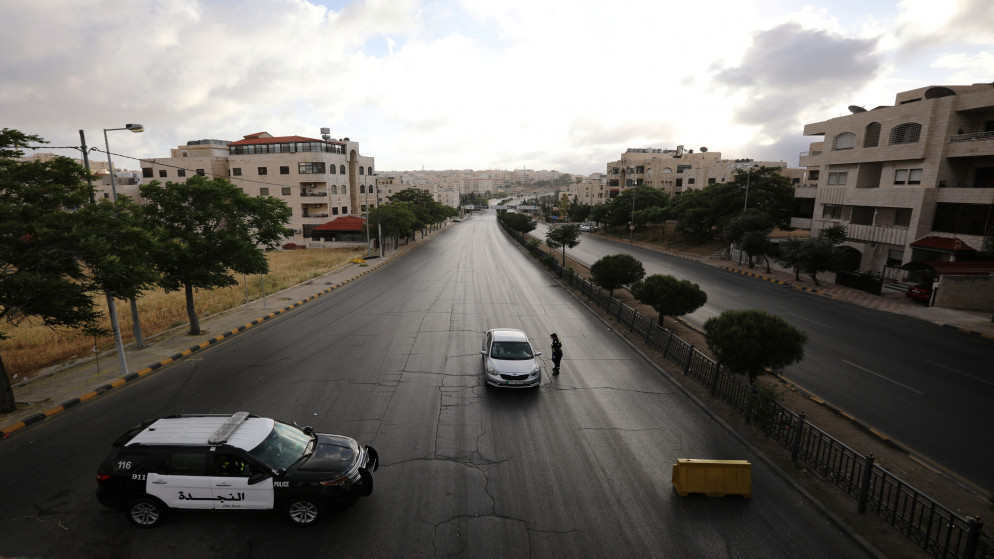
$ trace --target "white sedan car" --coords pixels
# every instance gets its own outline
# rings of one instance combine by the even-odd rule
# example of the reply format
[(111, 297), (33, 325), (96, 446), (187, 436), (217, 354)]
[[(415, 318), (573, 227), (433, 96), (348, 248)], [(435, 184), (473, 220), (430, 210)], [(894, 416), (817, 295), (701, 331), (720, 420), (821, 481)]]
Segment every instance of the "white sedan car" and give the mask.
[(482, 349), (484, 382), (489, 386), (502, 386), (519, 388), (540, 386), (541, 381), (541, 369), (537, 357), (541, 355), (542, 351), (534, 351), (525, 334), (518, 329), (490, 329), (485, 336)]

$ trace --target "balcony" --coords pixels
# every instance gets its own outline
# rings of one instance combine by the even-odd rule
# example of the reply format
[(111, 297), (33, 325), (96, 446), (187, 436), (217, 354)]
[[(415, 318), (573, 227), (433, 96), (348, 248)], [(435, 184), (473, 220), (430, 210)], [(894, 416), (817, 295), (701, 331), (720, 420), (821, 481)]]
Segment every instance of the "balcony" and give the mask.
[(947, 152), (947, 157), (953, 158), (958, 157), (977, 157), (994, 156), (994, 132), (975, 132), (977, 133), (959, 134), (950, 136)]
[(820, 150), (812, 150), (810, 151), (800, 152), (799, 157), (799, 167), (808, 167), (820, 165), (820, 157), (824, 152)]
[(994, 132), (975, 132), (977, 133), (961, 134), (954, 135), (950, 137), (950, 143), (975, 141), (982, 140), (990, 140), (994, 139)]
[(861, 225), (849, 223), (847, 226), (847, 232), (848, 238), (854, 240), (876, 242), (894, 245), (905, 245), (908, 233), (908, 227), (897, 227), (881, 226)]

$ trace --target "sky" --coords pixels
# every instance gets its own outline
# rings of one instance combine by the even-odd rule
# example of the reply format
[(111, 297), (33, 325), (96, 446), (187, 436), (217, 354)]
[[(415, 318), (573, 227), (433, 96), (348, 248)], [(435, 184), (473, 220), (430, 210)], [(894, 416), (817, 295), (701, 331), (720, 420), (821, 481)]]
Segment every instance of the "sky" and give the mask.
[(896, 93), (930, 85), (958, 85), (994, 82), (994, 9), (989, 0), (710, 0), (706, 1), (635, 0), (0, 0), (0, 126), (42, 136), (51, 143), (46, 150), (79, 158), (79, 150), (57, 148), (80, 145), (81, 129), (89, 146), (104, 147), (103, 130), (140, 122), (146, 132), (111, 131), (108, 137), (117, 168), (138, 169), (136, 158), (169, 157), (169, 150), (195, 139), (237, 140), (254, 132), (320, 138), (320, 128), (330, 128), (332, 137), (358, 141), (361, 155), (374, 156), (377, 171), (523, 168), (585, 174), (602, 172), (628, 148), (707, 148), (729, 158), (783, 161), (796, 168), (799, 153), (819, 138), (802, 136), (804, 124), (848, 114), (847, 106), (893, 105)]

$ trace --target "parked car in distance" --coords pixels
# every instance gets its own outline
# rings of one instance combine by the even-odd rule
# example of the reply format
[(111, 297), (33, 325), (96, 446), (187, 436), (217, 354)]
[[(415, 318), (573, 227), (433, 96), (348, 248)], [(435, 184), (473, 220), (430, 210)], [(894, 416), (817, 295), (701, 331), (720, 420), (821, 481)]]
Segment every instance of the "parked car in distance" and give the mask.
[(932, 289), (932, 281), (927, 281), (914, 286), (909, 287), (906, 292), (906, 297), (923, 302), (928, 303), (931, 297)]
[(97, 470), (97, 499), (104, 506), (124, 510), (129, 520), (139, 528), (157, 527), (170, 511), (176, 509), (225, 510), (278, 510), (292, 525), (311, 526), (321, 520), (330, 506), (351, 504), (372, 492), (372, 474), (378, 467), (378, 453), (373, 449), (345, 436), (315, 433), (311, 427), (302, 428), (271, 419), (239, 412), (225, 415), (175, 415), (142, 423), (126, 432), (113, 443), (113, 450)]
[(597, 226), (591, 223), (584, 223), (580, 225), (580, 231), (583, 232), (594, 232), (598, 230)]
[(499, 328), (489, 330), (484, 337), (482, 351), (484, 381), (487, 386), (499, 386), (520, 388), (540, 386), (541, 381), (541, 368), (537, 357), (541, 355), (542, 351), (534, 351), (527, 337), (522, 331), (514, 329)]

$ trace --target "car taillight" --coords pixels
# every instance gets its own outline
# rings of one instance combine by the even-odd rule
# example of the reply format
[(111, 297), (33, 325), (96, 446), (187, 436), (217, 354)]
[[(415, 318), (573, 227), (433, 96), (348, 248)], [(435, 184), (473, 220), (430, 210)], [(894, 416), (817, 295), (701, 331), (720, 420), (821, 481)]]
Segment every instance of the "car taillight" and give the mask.
[(110, 479), (111, 477), (110, 475), (104, 474), (97, 474), (97, 479), (98, 483), (102, 481), (106, 481)]

